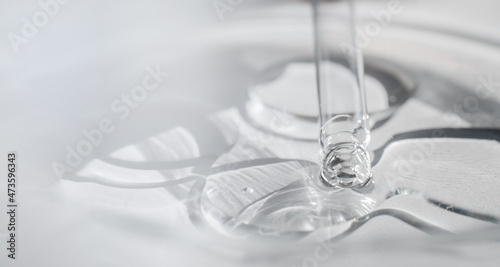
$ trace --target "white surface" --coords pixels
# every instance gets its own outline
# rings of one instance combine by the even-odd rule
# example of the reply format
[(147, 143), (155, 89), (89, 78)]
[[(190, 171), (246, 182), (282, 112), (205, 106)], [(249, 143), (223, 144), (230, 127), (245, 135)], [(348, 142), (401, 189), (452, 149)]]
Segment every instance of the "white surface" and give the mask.
[[(235, 266), (235, 260), (255, 265), (297, 264), (284, 255), (274, 264), (267, 261), (253, 261), (240, 255), (226, 259), (204, 249), (203, 244), (211, 244), (211, 237), (182, 230), (190, 227), (183, 203), (174, 203), (164, 190), (152, 189), (138, 191), (129, 189), (113, 189), (93, 184), (78, 184), (57, 179), (51, 167), (53, 161), (64, 161), (66, 146), (74, 146), (83, 138), (81, 131), (95, 127), (101, 118), (115, 115), (109, 111), (112, 102), (142, 81), (145, 66), (159, 63), (173, 73), (171, 77), (124, 121), (117, 121), (116, 129), (95, 152), (103, 154), (164, 131), (170, 121), (186, 121), (188, 115), (173, 111), (178, 96), (189, 90), (208, 100), (204, 104), (195, 105), (213, 111), (219, 107), (210, 100), (220, 98), (226, 102), (235, 101), (229, 91), (216, 91), (222, 80), (239, 80), (239, 70), (224, 70), (224, 57), (233, 58), (230, 50), (219, 52), (215, 58), (208, 56), (218, 49), (218, 45), (190, 41), (200, 37), (199, 32), (225, 26), (219, 20), (210, 1), (187, 0), (179, 1), (120, 1), (72, 1), (16, 54), (5, 37), (8, 32), (20, 32), (23, 16), (30, 17), (40, 9), (35, 0), (16, 2), (2, 0), (0, 8), (0, 159), (9, 151), (16, 150), (19, 156), (19, 260), (11, 262), (0, 252), (0, 266)], [(426, 21), (431, 26), (439, 20), (451, 27), (462, 28), (466, 26), (471, 32), (488, 31), (487, 35), (498, 39), (498, 1), (421, 1), (417, 7), (401, 15), (398, 19), (421, 20), (421, 14), (426, 14)], [(387, 249), (380, 251), (370, 246), (347, 245), (339, 252), (345, 252), (345, 256), (329, 259), (339, 262), (369, 265), (375, 262), (385, 262), (387, 266), (401, 266), (401, 258), (412, 257), (411, 264), (435, 264), (440, 261), (451, 261), (465, 266), (468, 261), (437, 255), (427, 259), (428, 253)], [(293, 36), (288, 40), (308, 41), (293, 35), (293, 28), (280, 37)], [(2, 212), (0, 218), (1, 234), (5, 233), (6, 215)], [(227, 17), (245, 13), (245, 2)], [(469, 80), (476, 81), (477, 72), (464, 72)], [(463, 17), (482, 17), (471, 23)], [(495, 258), (486, 257), (486, 263), (498, 263)], [(257, 27), (255, 33), (266, 32), (265, 28)], [(0, 195), (0, 205), (4, 206), (5, 196)], [(1, 182), (0, 192), (5, 192), (5, 183)], [(493, 250), (499, 245), (495, 244), (486, 248)], [(464, 243), (468, 250), (474, 244)], [(299, 12), (308, 13), (300, 5)], [(0, 243), (5, 245), (5, 239), (0, 237)], [(242, 87), (230, 90), (246, 90)], [(3, 164), (0, 173), (5, 173)]]

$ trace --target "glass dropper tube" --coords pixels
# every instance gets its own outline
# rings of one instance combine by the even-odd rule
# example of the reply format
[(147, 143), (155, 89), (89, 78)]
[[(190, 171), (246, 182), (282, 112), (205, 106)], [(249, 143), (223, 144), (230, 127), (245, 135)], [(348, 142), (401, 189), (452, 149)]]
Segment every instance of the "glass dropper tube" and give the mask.
[(354, 0), (313, 0), (315, 39), (318, 99), (319, 103), (320, 140), (322, 163), (320, 178), (326, 185), (339, 188), (362, 187), (370, 181), (372, 176), (370, 158), (367, 149), (370, 139), (370, 129), (364, 81), (364, 69), (362, 52), (358, 45), (355, 31), (356, 23)]

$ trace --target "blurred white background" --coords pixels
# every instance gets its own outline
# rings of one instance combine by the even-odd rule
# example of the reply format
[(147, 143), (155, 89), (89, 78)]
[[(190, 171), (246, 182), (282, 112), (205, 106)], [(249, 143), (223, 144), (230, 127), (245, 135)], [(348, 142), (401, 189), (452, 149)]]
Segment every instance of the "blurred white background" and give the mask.
[[(305, 1), (261, 1), (243, 0), (221, 19), (211, 0), (119, 1), (74, 0), (58, 5), (59, 9), (36, 34), (18, 46), (12, 44), (10, 32), (22, 37), (24, 18), (33, 19), (33, 15), (43, 10), (39, 3), (51, 0), (0, 1), (0, 158), (11, 150), (19, 153), (19, 260), (12, 262), (0, 254), (0, 266), (234, 266), (233, 262), (196, 248), (197, 236), (182, 236), (171, 229), (184, 229), (187, 218), (172, 219), (168, 228), (151, 212), (127, 211), (127, 206), (101, 207), (92, 202), (65, 202), (60, 182), (54, 173), (51, 163), (65, 160), (67, 146), (74, 147), (82, 138), (82, 130), (96, 128), (103, 117), (117, 118), (110, 108), (111, 103), (140, 83), (146, 73), (145, 67), (158, 65), (171, 75), (124, 121), (116, 120), (116, 130), (105, 137), (103, 144), (95, 149), (94, 154), (105, 154), (127, 144), (160, 132), (170, 125), (168, 121), (187, 121), (190, 116), (175, 112), (173, 99), (196, 95), (209, 112), (214, 112), (246, 101), (246, 81), (251, 72), (269, 63), (251, 51), (237, 51), (237, 47), (252, 39), (266, 49), (269, 39), (282, 40), (283, 46), (271, 47), (268, 59), (287, 57), (286, 51), (294, 52), (293, 42), (300, 43), (299, 55), (312, 55), (311, 12)], [(492, 0), (471, 1), (463, 0), (422, 1), (410, 7), (393, 20), (403, 23), (419, 22), (420, 26), (460, 32), (486, 40), (494, 46), (500, 44), (499, 16), (500, 2)], [(94, 218), (111, 216), (117, 221), (130, 220), (132, 227), (112, 227)], [(480, 71), (467, 66), (459, 79), (469, 80), (472, 87)], [(247, 36), (252, 18), (270, 18), (268, 27), (258, 23)], [(174, 216), (182, 216), (182, 204), (165, 207)], [(6, 216), (1, 212), (0, 245), (5, 243), (4, 223)], [(303, 23), (298, 29), (286, 28), (291, 18)], [(367, 51), (382, 51), (376, 39)], [(457, 66), (451, 68), (435, 67), (441, 71), (456, 74)], [(400, 61), (413, 59), (418, 56), (397, 54)], [(143, 229), (142, 223), (151, 223), (157, 228)], [(99, 191), (98, 187), (86, 186), (86, 192)], [(486, 51), (478, 51), (478, 58), (490, 56)], [(373, 1), (373, 9), (386, 1)], [(0, 191), (4, 193), (6, 186), (2, 181)], [(92, 194), (78, 200), (92, 199)], [(278, 27), (285, 32), (276, 34)], [(2, 206), (5, 197), (0, 195)]]

